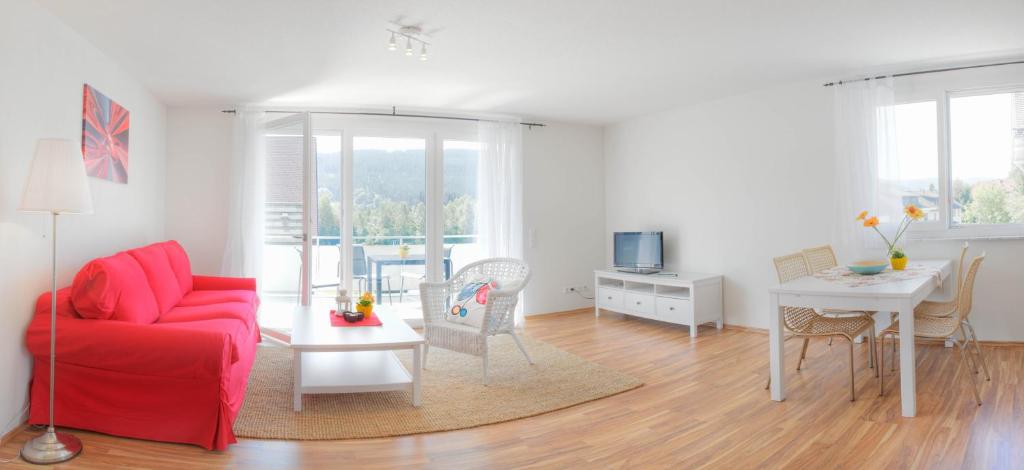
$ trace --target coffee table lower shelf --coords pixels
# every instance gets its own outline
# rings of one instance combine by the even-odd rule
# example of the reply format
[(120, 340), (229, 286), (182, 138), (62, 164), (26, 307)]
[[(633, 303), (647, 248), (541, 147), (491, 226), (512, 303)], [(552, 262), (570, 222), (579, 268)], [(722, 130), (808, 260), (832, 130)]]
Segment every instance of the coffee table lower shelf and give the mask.
[(294, 392), (294, 411), (302, 411), (302, 394), (354, 393), (405, 390), (412, 392), (414, 406), (420, 406), (419, 390), (412, 374), (407, 371), (393, 351), (388, 350), (380, 351), (320, 352), (306, 352), (296, 349), (294, 353), (294, 378), (296, 386)]

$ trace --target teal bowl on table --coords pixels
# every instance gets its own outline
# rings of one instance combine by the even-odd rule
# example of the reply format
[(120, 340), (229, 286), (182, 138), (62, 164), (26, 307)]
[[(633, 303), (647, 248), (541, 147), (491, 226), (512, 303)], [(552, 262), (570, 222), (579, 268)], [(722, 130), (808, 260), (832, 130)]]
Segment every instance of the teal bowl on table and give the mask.
[(888, 261), (859, 261), (848, 265), (848, 268), (855, 273), (862, 275), (874, 275), (880, 273), (888, 267), (889, 263)]

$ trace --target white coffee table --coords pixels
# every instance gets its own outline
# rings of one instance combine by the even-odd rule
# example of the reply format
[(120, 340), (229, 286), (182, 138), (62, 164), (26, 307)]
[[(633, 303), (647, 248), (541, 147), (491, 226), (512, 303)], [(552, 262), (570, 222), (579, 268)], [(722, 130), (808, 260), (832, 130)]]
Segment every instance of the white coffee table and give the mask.
[[(351, 393), (399, 390), (412, 390), (412, 406), (420, 406), (421, 396), (423, 338), (397, 316), (387, 312), (376, 312), (384, 325), (377, 327), (332, 327), (330, 321), (330, 307), (316, 306), (296, 308), (292, 336), (294, 387), (294, 411), (302, 411), (302, 394)], [(401, 349), (413, 349), (413, 370), (410, 375), (393, 351)]]

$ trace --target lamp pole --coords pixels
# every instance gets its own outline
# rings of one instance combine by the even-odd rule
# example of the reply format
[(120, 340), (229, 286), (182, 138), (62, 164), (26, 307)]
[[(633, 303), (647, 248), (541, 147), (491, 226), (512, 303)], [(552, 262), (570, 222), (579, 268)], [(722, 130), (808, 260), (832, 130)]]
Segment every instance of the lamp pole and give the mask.
[(28, 462), (35, 464), (52, 464), (67, 461), (79, 455), (82, 449), (81, 441), (75, 436), (69, 433), (57, 432), (55, 428), (54, 410), (56, 327), (56, 307), (57, 287), (56, 274), (57, 254), (56, 233), (58, 212), (51, 210), (51, 316), (50, 348), (49, 369), (49, 420), (46, 432), (26, 442), (21, 451), (21, 457)]

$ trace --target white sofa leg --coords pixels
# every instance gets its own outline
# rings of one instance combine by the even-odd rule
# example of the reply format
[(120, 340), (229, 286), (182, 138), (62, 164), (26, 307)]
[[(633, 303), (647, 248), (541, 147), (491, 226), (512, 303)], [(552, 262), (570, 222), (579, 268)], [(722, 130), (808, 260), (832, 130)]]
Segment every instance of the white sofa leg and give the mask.
[(516, 344), (526, 358), (529, 364), (533, 365), (534, 363), (525, 348), (520, 339), (514, 332), (510, 332), (509, 334), (514, 340)]

